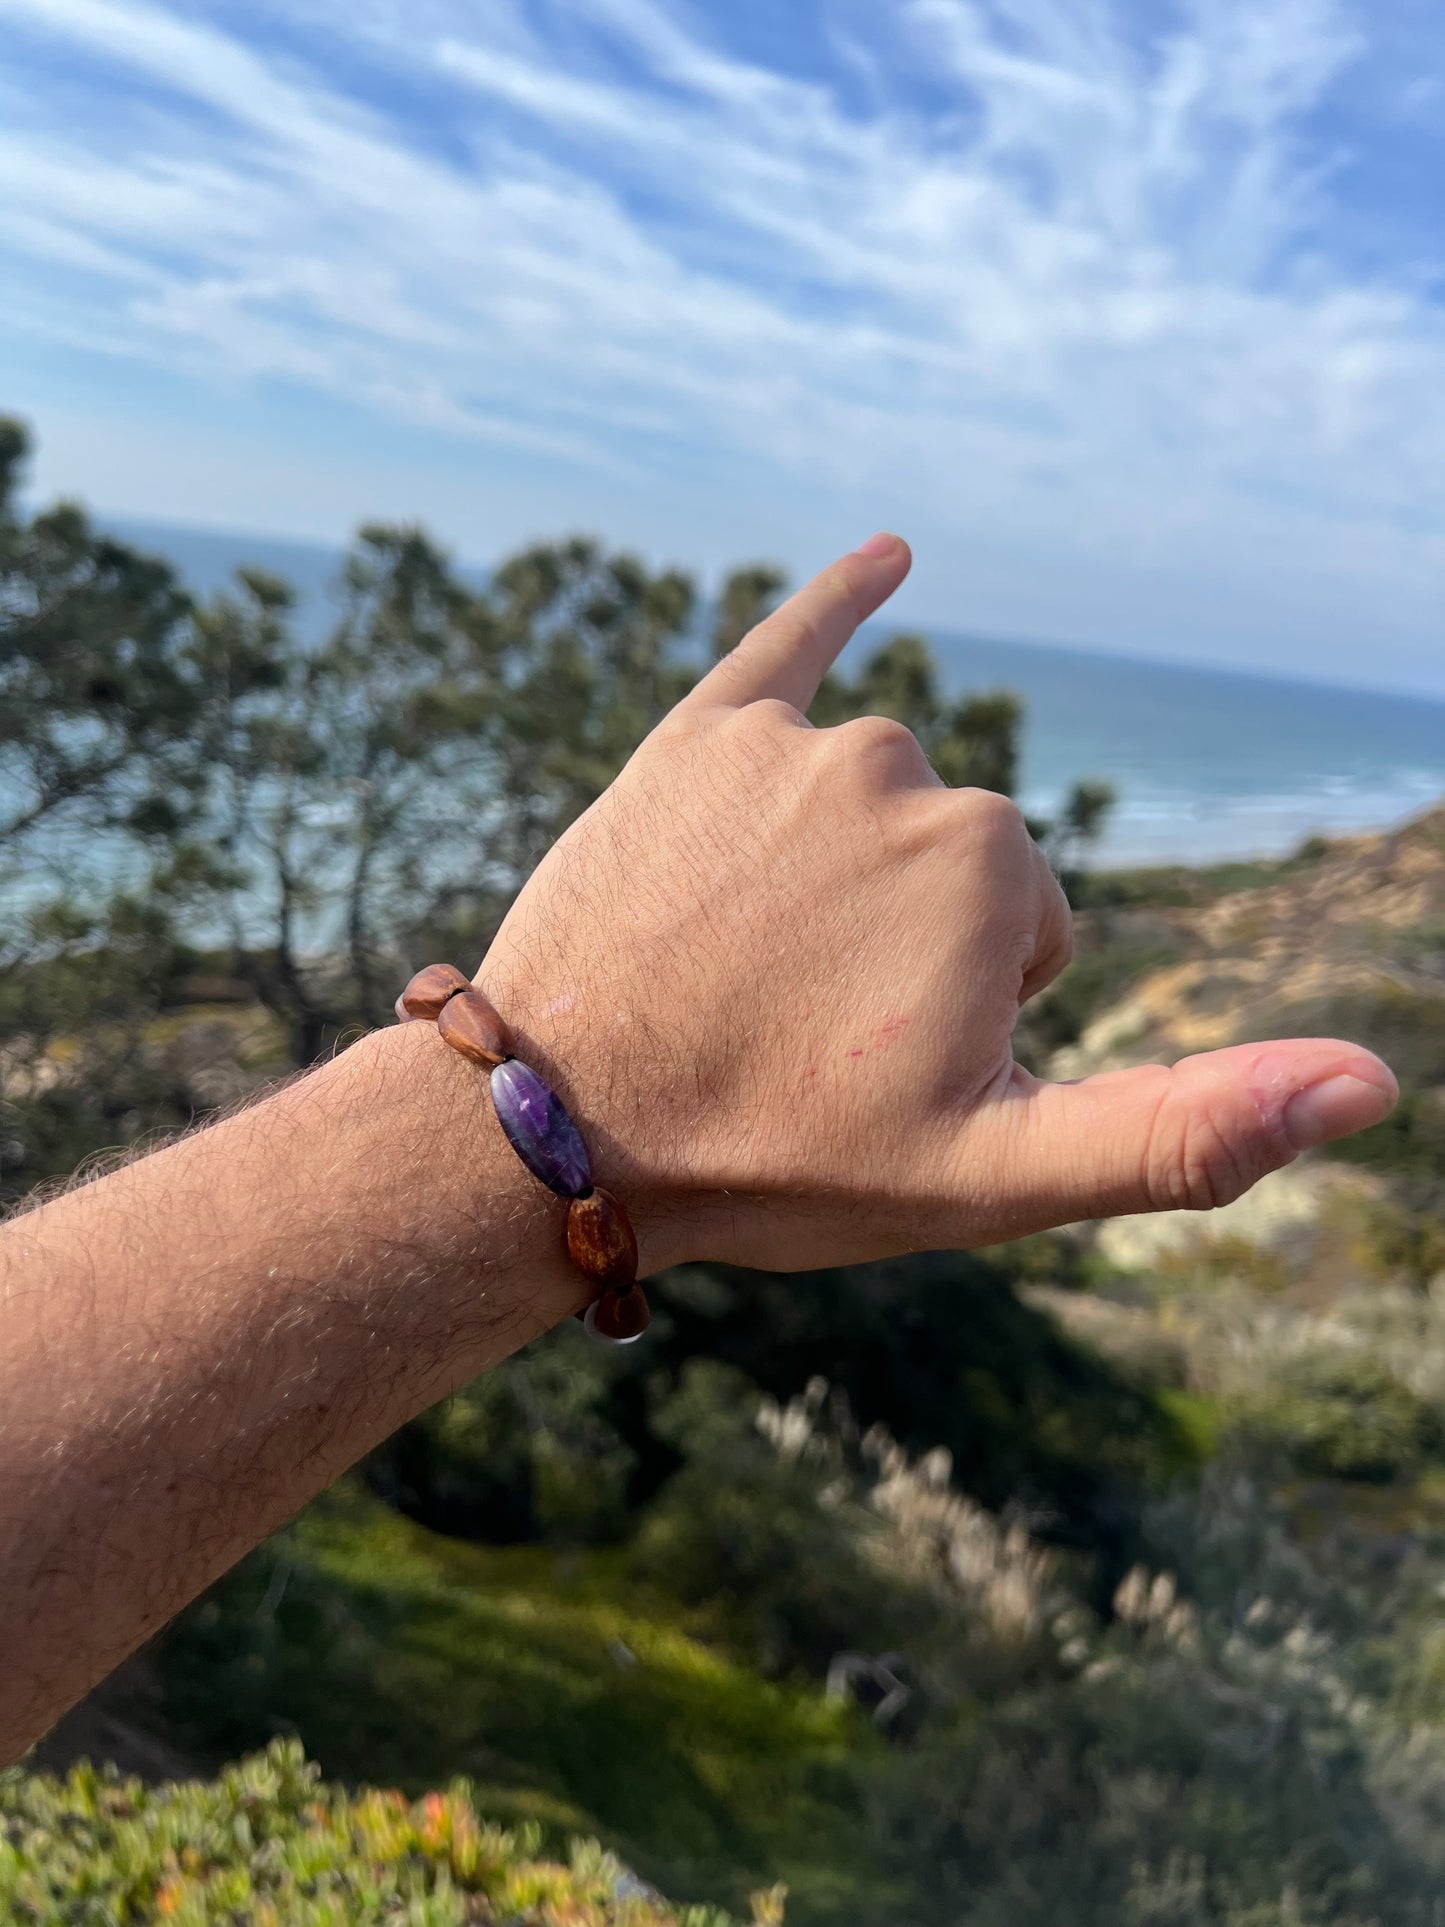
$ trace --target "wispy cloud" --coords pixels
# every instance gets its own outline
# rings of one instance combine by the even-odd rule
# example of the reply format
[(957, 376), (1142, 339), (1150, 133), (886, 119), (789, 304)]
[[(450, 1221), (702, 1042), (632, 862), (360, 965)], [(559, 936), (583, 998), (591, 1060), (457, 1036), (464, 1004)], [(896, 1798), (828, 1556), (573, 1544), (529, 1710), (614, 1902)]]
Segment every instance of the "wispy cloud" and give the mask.
[[(597, 521), (607, 521), (607, 477), (705, 505), (747, 463), (768, 501), (875, 499), (969, 553), (985, 619), (1102, 635), (1128, 611), (1200, 642), (1197, 599), (1225, 582), (1257, 633), (1293, 601), (1295, 627), (1380, 605), (1392, 647), (1422, 656), (1445, 569), (1445, 341), (1436, 235), (1421, 227), (1407, 257), (1366, 262), (1341, 243), (1333, 211), (1355, 159), (1330, 104), (1368, 53), (1368, 19), (1335, 0), (1196, 0), (1168, 12), (1095, 0), (907, 0), (885, 16), (839, 0), (809, 38), (767, 58), (678, 0), (371, 0), (354, 7), (107, 0), (0, 0), (16, 58), (0, 114), (0, 323), (205, 382), (283, 380), (361, 408), (596, 475)], [(1030, 547), (1055, 590), (1024, 580)]]

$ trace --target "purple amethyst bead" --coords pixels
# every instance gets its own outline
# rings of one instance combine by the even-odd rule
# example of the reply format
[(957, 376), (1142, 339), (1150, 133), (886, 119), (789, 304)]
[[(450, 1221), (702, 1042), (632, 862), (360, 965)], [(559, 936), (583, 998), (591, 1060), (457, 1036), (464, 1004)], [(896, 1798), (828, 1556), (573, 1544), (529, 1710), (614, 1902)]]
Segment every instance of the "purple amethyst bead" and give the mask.
[(584, 1142), (558, 1097), (532, 1069), (515, 1059), (507, 1059), (490, 1073), (490, 1090), (498, 1119), (511, 1145), (533, 1176), (553, 1191), (567, 1198), (576, 1197), (591, 1187), (590, 1157)]

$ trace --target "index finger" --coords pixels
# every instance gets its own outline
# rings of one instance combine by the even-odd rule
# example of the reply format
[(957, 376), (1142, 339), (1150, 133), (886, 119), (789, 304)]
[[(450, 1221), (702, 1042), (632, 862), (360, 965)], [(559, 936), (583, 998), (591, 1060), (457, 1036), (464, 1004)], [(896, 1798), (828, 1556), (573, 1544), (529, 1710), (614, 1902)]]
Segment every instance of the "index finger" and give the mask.
[(780, 699), (806, 711), (828, 669), (856, 630), (896, 589), (908, 573), (912, 559), (907, 544), (899, 537), (881, 533), (829, 566), (756, 627), (697, 684), (679, 707), (739, 707), (763, 699)]

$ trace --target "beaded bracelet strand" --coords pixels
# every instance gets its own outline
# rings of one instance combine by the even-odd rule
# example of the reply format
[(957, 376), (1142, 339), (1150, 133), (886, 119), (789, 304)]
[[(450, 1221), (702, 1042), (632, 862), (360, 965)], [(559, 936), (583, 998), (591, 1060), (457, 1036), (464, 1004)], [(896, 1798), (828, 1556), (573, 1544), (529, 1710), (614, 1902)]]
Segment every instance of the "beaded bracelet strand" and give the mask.
[(415, 974), (394, 1006), (399, 1021), (433, 1021), (445, 1043), (488, 1072), (492, 1103), (504, 1134), (532, 1177), (568, 1201), (566, 1244), (570, 1259), (597, 1290), (582, 1316), (586, 1331), (595, 1338), (618, 1344), (633, 1342), (648, 1326), (650, 1314), (644, 1293), (636, 1282), (638, 1247), (626, 1210), (615, 1196), (592, 1183), (590, 1156), (581, 1135), (558, 1097), (536, 1072), (512, 1055), (507, 1030), (496, 1009), (462, 972), (447, 964), (431, 964)]

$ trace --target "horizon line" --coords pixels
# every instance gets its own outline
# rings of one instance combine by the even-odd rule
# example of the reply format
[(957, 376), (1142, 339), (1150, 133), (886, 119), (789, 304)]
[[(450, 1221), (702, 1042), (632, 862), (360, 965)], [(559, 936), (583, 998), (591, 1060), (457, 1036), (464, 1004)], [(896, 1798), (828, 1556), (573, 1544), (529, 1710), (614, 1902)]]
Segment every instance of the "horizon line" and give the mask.
[[(1216, 664), (1195, 656), (1173, 657), (1128, 650), (1095, 641), (955, 628), (946, 621), (925, 620), (893, 624), (896, 634), (929, 630), (951, 641), (980, 643), (1107, 662), (1292, 688), (1297, 687), (1376, 697), (1392, 701), (1418, 701), (1445, 708), (1445, 683), (1436, 688), (1404, 683), (1388, 684), (1341, 680), (1278, 669), (1256, 669), (1234, 663)], [(342, 540), (296, 535), (262, 527), (244, 527), (111, 510), (84, 504), (92, 519), (102, 526), (114, 522), (139, 530), (214, 538), (234, 542), (255, 539), (319, 557), (343, 558), (357, 534)], [(421, 519), (393, 518), (390, 525), (420, 528), (462, 571), (488, 571), (497, 565), (464, 556), (447, 543), (431, 537)], [(538, 542), (567, 539), (580, 533), (607, 546), (608, 538), (598, 532), (571, 530), (559, 536), (533, 538)], [(878, 616), (860, 625), (859, 638), (878, 628)]]

